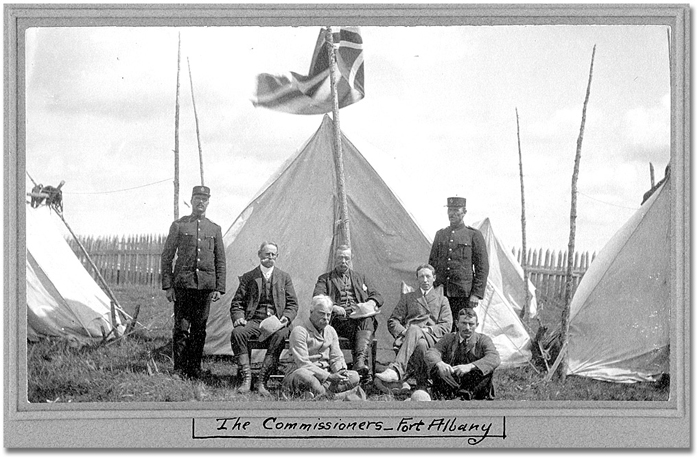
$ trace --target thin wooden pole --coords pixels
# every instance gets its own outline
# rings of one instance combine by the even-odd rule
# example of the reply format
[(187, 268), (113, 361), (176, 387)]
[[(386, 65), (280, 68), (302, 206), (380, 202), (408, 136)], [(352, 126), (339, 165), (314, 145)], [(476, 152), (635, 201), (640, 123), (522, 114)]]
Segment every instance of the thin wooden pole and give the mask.
[(336, 169), (337, 189), (340, 206), (339, 239), (339, 244), (343, 244), (351, 247), (347, 198), (346, 193), (342, 146), (339, 113), (339, 106), (336, 83), (336, 57), (332, 30), (329, 25), (326, 29), (326, 42), (327, 42), (331, 89), (333, 105), (333, 121), (335, 142), (334, 155)]
[[(518, 111), (516, 106), (515, 110), (516, 114), (517, 134), (519, 161), (519, 167), (521, 191), (521, 216), (522, 238), (522, 246), (523, 252), (526, 252), (526, 222), (525, 197), (524, 178), (520, 135), (519, 116)], [(527, 264), (528, 263), (522, 262), (523, 276), (524, 277), (525, 301), (521, 313), (521, 320), (525, 320), (528, 314), (530, 300), (529, 283), (529, 278)]]
[[(564, 308), (562, 314), (562, 322), (560, 339), (561, 341), (561, 352), (566, 352), (568, 340), (570, 313), (570, 305), (573, 286), (573, 266), (575, 254), (576, 213), (577, 197), (577, 184), (586, 116), (587, 105), (589, 100), (594, 64), (596, 46), (594, 44), (589, 72), (589, 77), (583, 106), (582, 119), (577, 144), (573, 175), (572, 176), (572, 193), (570, 223), (570, 232), (568, 250), (568, 256), (566, 280), (566, 286), (564, 298)], [(559, 375), (562, 382), (566, 380), (566, 370), (567, 368), (566, 355), (563, 355), (559, 367)]]
[(180, 35), (178, 32), (178, 51), (177, 66), (176, 89), (175, 114), (175, 133), (174, 156), (174, 218), (175, 220), (179, 219), (179, 103), (180, 81)]
[(192, 101), (194, 113), (196, 133), (197, 142), (199, 155), (200, 171), (200, 175), (201, 185), (204, 186), (203, 158), (200, 136), (199, 125), (196, 107), (192, 76), (191, 71), (189, 56), (187, 59), (189, 77), (190, 81)]
[(87, 251), (63, 216), (62, 212), (56, 210), (56, 212), (74, 239), (84, 255), (86, 259), (93, 269), (101, 285), (109, 297), (110, 299), (110, 309), (112, 320), (112, 326), (114, 330), (115, 337), (119, 337), (116, 320), (116, 311), (119, 311), (126, 320), (130, 318), (124, 311), (117, 300), (116, 297), (111, 289), (100, 273), (96, 265), (92, 260)]
[(650, 161), (649, 165), (650, 171), (650, 179), (651, 185), (650, 189), (652, 189), (654, 187), (655, 183), (654, 168), (652, 163)]

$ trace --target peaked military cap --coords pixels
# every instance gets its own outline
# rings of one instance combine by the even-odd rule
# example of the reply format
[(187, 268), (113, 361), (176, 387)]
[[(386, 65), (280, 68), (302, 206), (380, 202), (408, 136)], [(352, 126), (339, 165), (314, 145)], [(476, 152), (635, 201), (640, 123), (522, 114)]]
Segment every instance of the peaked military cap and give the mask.
[(447, 200), (447, 207), (460, 207), (458, 208), (466, 207), (466, 198), (460, 197), (448, 197)]
[(210, 188), (206, 186), (194, 186), (192, 190), (192, 196), (198, 195), (202, 195), (208, 197), (210, 197)]

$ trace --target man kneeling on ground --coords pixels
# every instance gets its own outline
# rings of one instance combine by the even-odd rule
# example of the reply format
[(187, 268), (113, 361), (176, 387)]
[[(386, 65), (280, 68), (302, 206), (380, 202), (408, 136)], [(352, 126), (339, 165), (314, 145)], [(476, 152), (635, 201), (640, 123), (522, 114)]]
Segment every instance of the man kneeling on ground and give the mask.
[(500, 357), (491, 339), (487, 336), (475, 331), (478, 324), (478, 317), (473, 309), (465, 308), (458, 311), (457, 332), (448, 334), (427, 351), (426, 360), (433, 383), (433, 399), (492, 400), (495, 396), (492, 380), (493, 372), (500, 364)]
[(332, 311), (333, 303), (329, 296), (319, 295), (312, 298), (311, 308), (309, 318), (306, 322), (294, 328), (289, 336), (289, 344), (294, 363), (284, 380), (284, 386), (294, 394), (299, 394), (310, 392), (314, 397), (325, 396), (338, 400), (364, 400), (366, 396), (363, 390), (359, 387), (360, 377), (357, 372), (348, 370), (344, 357), (339, 345), (338, 336), (333, 327), (329, 325)]

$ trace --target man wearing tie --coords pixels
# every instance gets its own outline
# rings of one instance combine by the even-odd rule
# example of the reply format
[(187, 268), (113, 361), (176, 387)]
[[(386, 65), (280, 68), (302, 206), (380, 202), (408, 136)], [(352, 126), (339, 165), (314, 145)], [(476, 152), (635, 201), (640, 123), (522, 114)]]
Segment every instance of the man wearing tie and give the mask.
[(426, 352), (426, 361), (433, 383), (433, 399), (492, 400), (495, 396), (494, 388), (492, 382), (493, 372), (500, 364), (500, 357), (491, 339), (487, 336), (475, 331), (478, 324), (478, 317), (473, 309), (465, 308), (458, 311), (457, 332), (448, 334), (441, 339), (431, 348)]
[(425, 264), (417, 267), (416, 274), (419, 286), (418, 290), (403, 294), (388, 321), (388, 329), (395, 339), (394, 348), (397, 353), (395, 361), (384, 371), (375, 376), (380, 382), (389, 383), (405, 380), (408, 372), (412, 372), (416, 379), (416, 385), (419, 390), (427, 387), (428, 374), (424, 359), (426, 351), (431, 347), (441, 338), (450, 331), (452, 324), (452, 316), (448, 299), (433, 288), (435, 270), (431, 265)]
[(234, 356), (238, 358), (239, 376), (242, 380), (237, 392), (244, 393), (250, 392), (252, 379), (248, 343), (249, 339), (258, 339), (261, 333), (260, 322), (271, 316), (276, 316), (283, 326), (269, 337), (266, 353), (255, 388), (262, 395), (270, 395), (264, 384), (276, 367), (290, 330), (290, 325), (296, 316), (298, 308), (296, 295), (290, 275), (274, 266), (278, 255), (278, 246), (272, 242), (263, 242), (258, 252), (260, 266), (240, 276), (240, 284), (232, 300), (230, 312), (233, 323), (233, 331), (231, 337), (231, 343)]

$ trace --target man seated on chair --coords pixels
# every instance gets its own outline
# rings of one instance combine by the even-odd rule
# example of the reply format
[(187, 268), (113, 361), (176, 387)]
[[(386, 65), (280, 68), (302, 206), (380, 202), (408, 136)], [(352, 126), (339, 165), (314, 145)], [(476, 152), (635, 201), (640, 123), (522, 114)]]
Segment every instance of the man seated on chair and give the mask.
[(423, 264), (417, 268), (416, 273), (419, 289), (402, 295), (399, 301), (387, 323), (389, 331), (395, 339), (394, 348), (397, 353), (395, 361), (384, 371), (376, 375), (380, 386), (388, 383), (405, 381), (407, 373), (413, 373), (416, 379), (416, 389), (427, 389), (428, 374), (424, 359), (426, 351), (431, 347), (441, 338), (449, 332), (452, 326), (452, 316), (448, 299), (433, 288), (435, 270), (430, 264)]
[(427, 351), (426, 360), (433, 383), (433, 399), (492, 400), (495, 396), (492, 380), (493, 372), (500, 364), (500, 357), (491, 339), (487, 336), (475, 331), (478, 324), (478, 317), (474, 309), (464, 308), (458, 312), (457, 331), (446, 335)]
[(274, 266), (278, 255), (278, 246), (272, 242), (263, 242), (258, 250), (259, 266), (241, 276), (238, 288), (232, 300), (230, 310), (233, 327), (231, 343), (234, 356), (238, 359), (239, 373), (242, 380), (237, 392), (244, 393), (250, 392), (252, 380), (248, 340), (260, 338), (261, 332), (260, 323), (269, 317), (276, 317), (282, 327), (268, 337), (267, 349), (255, 388), (262, 395), (270, 395), (264, 385), (276, 367), (290, 330), (290, 325), (297, 314), (298, 306), (295, 291), (289, 274)]
[[(373, 339), (377, 324), (375, 316), (383, 304), (383, 297), (364, 276), (350, 268), (352, 252), (348, 245), (339, 245), (335, 253), (335, 268), (330, 272), (321, 275), (318, 279), (313, 292), (313, 297), (322, 294), (330, 297), (333, 302), (333, 311), (330, 324), (336, 331), (339, 336), (346, 338), (352, 343), (353, 370), (357, 371), (363, 379), (368, 377), (370, 370), (367, 364), (369, 347)], [(370, 312), (362, 312), (362, 307)]]
[(364, 400), (366, 396), (363, 390), (359, 387), (360, 377), (356, 371), (348, 369), (339, 345), (337, 333), (330, 324), (333, 303), (329, 296), (321, 295), (312, 297), (309, 319), (294, 328), (289, 337), (290, 352), (293, 358), (294, 364), (289, 370), (283, 382), (286, 389), (295, 394), (311, 393), (314, 397), (327, 396), (337, 400)]

